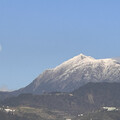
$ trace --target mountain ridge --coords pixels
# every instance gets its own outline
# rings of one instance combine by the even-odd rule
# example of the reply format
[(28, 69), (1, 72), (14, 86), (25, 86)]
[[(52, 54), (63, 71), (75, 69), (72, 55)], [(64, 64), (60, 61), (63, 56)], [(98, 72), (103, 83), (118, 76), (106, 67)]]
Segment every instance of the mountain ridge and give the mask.
[(22, 94), (20, 93), (25, 93), (40, 94), (52, 92), (70, 92), (90, 82), (120, 82), (120, 63), (116, 60), (111, 58), (105, 59), (96, 59), (90, 56), (86, 56), (82, 54), (79, 55), (74, 57), (66, 61), (59, 65), (54, 68), (46, 70), (42, 73), (32, 82), (27, 86), (18, 90), (17, 90), (10, 92), (0, 92), (0, 95), (1, 99), (12, 96)]
[(115, 107), (119, 108), (120, 106), (120, 83), (110, 83), (104, 82), (102, 83), (88, 83), (85, 85), (71, 92), (67, 93), (58, 92), (50, 93), (45, 93), (41, 95), (28, 94), (20, 94), (19, 96), (6, 99), (2, 102), (2, 105), (14, 107), (21, 106), (25, 106), (39, 108), (47, 108), (50, 110), (56, 110), (65, 111), (72, 114), (77, 113), (77, 114), (82, 113), (89, 112), (94, 110), (98, 110), (102, 108), (103, 107)]
[(89, 82), (120, 82), (120, 64), (114, 59), (96, 59), (89, 56), (86, 56), (82, 54), (79, 55), (74, 57), (66, 61), (54, 68), (46, 70), (41, 74), (30, 84), (21, 90), (23, 92), (29, 92), (36, 93), (40, 94), (46, 92), (59, 91), (64, 92), (68, 92), (78, 88), (79, 87)]

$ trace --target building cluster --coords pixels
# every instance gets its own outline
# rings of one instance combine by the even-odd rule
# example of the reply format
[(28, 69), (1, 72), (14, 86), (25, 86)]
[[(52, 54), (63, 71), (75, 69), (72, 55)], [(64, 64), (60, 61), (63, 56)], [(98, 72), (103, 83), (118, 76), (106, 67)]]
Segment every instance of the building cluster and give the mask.
[(117, 111), (119, 110), (115, 107), (103, 107), (102, 106), (103, 110), (110, 111)]
[(14, 114), (15, 110), (16, 109), (12, 109), (8, 107), (10, 106), (5, 106), (7, 107), (3, 106), (1, 108), (0, 106), (0, 111), (2, 111), (8, 113)]

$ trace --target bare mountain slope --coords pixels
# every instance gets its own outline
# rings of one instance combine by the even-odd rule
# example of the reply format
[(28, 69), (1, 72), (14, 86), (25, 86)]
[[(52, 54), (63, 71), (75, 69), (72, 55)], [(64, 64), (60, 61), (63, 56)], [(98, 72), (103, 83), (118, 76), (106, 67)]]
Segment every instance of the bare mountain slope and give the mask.
[(55, 68), (47, 70), (41, 74), (30, 84), (26, 87), (19, 90), (19, 92), (24, 93), (33, 93), (40, 94), (44, 92), (54, 92), (52, 91), (67, 92), (72, 91), (89, 82), (120, 82), (120, 63), (113, 59), (95, 59), (89, 56), (86, 56), (82, 54), (79, 55), (63, 63)]

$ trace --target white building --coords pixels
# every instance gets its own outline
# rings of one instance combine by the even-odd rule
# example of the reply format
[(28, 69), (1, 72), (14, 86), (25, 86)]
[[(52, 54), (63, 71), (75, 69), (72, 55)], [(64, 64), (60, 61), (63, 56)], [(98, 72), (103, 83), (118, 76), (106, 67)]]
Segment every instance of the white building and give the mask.
[(3, 110), (7, 113), (14, 113), (16, 111), (12, 109), (5, 109)]
[(103, 109), (108, 111), (112, 111), (119, 110), (115, 107), (103, 107)]

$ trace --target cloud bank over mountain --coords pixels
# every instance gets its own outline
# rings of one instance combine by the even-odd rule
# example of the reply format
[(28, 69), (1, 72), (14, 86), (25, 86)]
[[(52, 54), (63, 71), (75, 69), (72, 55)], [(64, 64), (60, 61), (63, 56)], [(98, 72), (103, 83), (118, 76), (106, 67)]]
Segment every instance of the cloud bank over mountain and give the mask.
[(5, 85), (1, 85), (3, 86), (0, 86), (0, 91), (4, 92), (8, 91), (12, 91)]

